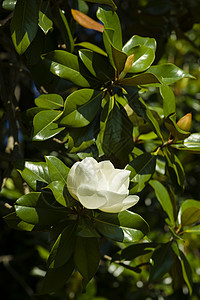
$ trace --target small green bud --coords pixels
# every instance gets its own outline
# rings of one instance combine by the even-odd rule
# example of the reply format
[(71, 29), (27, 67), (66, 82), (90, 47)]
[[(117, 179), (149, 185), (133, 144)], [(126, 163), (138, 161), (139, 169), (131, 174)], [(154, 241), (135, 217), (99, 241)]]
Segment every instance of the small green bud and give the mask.
[(192, 115), (193, 114), (189, 113), (187, 114), (180, 119), (177, 123), (177, 126), (181, 129), (185, 131), (189, 132), (191, 128), (192, 119)]
[(132, 67), (132, 66), (134, 59), (134, 54), (131, 54), (131, 55), (127, 57), (124, 69), (123, 70), (120, 74), (119, 77), (121, 79), (123, 79), (130, 70)]

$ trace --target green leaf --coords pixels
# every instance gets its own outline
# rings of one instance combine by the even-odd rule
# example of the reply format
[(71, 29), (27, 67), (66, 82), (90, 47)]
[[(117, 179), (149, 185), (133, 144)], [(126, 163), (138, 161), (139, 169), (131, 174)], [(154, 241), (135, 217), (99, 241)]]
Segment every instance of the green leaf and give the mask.
[(113, 45), (113, 41), (114, 31), (111, 29), (104, 29), (103, 34), (103, 40), (106, 51), (108, 54), (109, 59), (111, 64), (119, 73), (123, 71), (127, 57), (127, 56), (125, 53), (118, 49)]
[(178, 216), (179, 222), (183, 226), (188, 226), (193, 224), (199, 221), (200, 219), (200, 201), (189, 199), (190, 200), (185, 200), (182, 204), (180, 208)]
[(12, 40), (16, 49), (17, 53), (21, 55), (24, 53), (35, 37), (37, 32), (38, 26), (38, 14), (39, 14), (37, 5), (36, 0), (18, 0), (16, 4), (13, 17), (11, 21), (11, 32)]
[(155, 247), (157, 247), (157, 244), (155, 243), (142, 243), (138, 244), (134, 244), (127, 247), (122, 250), (119, 256), (120, 259), (131, 260), (132, 260), (139, 256), (147, 254), (153, 251), (154, 251)]
[(171, 180), (174, 185), (176, 189), (181, 189), (181, 191), (184, 187), (184, 183), (185, 175), (183, 167), (178, 157), (174, 154), (170, 148), (165, 147), (162, 149), (165, 159), (166, 159), (166, 163), (167, 169), (171, 178)]
[(74, 269), (74, 263), (72, 258), (70, 258), (64, 265), (58, 268), (49, 268), (47, 271), (41, 287), (38, 294), (40, 295), (47, 294), (51, 293), (56, 291), (66, 284), (67, 281), (71, 275)]
[(61, 111), (49, 110), (45, 110), (40, 112), (34, 117), (33, 122), (34, 131), (33, 136), (33, 141), (43, 141), (48, 139), (54, 136), (59, 133), (66, 128), (64, 127), (59, 127), (57, 123), (54, 122), (59, 119), (62, 114), (62, 112)]
[(70, 170), (61, 160), (54, 156), (47, 156), (45, 157), (48, 169), (49, 175), (52, 181), (61, 181), (64, 183), (66, 183), (67, 178), (69, 170)]
[(155, 118), (152, 112), (141, 98), (136, 97), (132, 98), (130, 94), (130, 98), (128, 98), (129, 102), (129, 104), (135, 113), (141, 117), (147, 122), (151, 125), (152, 129), (158, 136), (163, 142), (163, 139), (160, 128), (158, 120)]
[(39, 192), (32, 192), (30, 193), (25, 195), (19, 198), (16, 202), (15, 209), (17, 214), (19, 218), (25, 222), (35, 225), (43, 226), (47, 226), (48, 227), (54, 224), (59, 222), (62, 218), (66, 218), (66, 209), (61, 209), (61, 207), (57, 207), (57, 209), (54, 205), (53, 200), (52, 198), (50, 202), (50, 195), (48, 195), (47, 200), (44, 196), (44, 195)]
[(121, 26), (117, 13), (110, 9), (106, 9), (101, 7), (99, 7), (97, 11), (97, 17), (104, 25), (104, 32), (106, 29), (110, 29), (113, 31), (113, 35), (111, 41), (114, 47), (120, 50), (122, 49), (122, 37)]
[(166, 63), (160, 65), (152, 66), (148, 69), (148, 73), (153, 73), (160, 81), (162, 83), (166, 85), (168, 85), (172, 84), (177, 81), (183, 78), (193, 78), (194, 80), (194, 77), (176, 66), (170, 63)]
[(185, 229), (184, 228), (184, 232), (191, 233), (200, 234), (200, 225), (199, 225)]
[(85, 287), (95, 274), (98, 268), (99, 264), (100, 257), (99, 248), (99, 244), (97, 238), (89, 238), (77, 237), (75, 249), (74, 254), (74, 262), (77, 269), (83, 277), (83, 286)]
[(153, 264), (150, 271), (150, 275), (149, 280), (150, 282), (155, 281), (162, 278), (165, 274), (169, 272), (172, 267), (174, 260), (173, 253), (171, 248), (171, 244), (170, 242), (168, 243), (159, 245), (159, 246), (154, 252), (152, 256)]
[(35, 99), (35, 104), (39, 107), (49, 109), (59, 109), (63, 108), (64, 104), (63, 99), (60, 95), (56, 94), (44, 94)]
[(49, 54), (44, 54), (42, 57), (44, 61), (44, 62), (52, 73), (60, 77), (61, 78), (68, 80), (77, 85), (83, 87), (89, 87), (90, 85), (89, 81), (94, 81), (94, 79), (86, 72), (87, 70), (88, 69), (84, 70), (85, 67), (82, 62), (80, 62), (77, 56), (73, 54), (63, 50), (57, 50), (53, 51), (48, 53)]
[(84, 49), (80, 49), (82, 50), (79, 50), (79, 55), (84, 64), (91, 74), (96, 77), (100, 80), (104, 82), (110, 81), (110, 80), (114, 78), (114, 70), (110, 64), (107, 57), (104, 56), (94, 52), (94, 51)]
[(48, 170), (46, 163), (42, 162), (30, 162), (26, 161), (24, 166), (20, 168), (20, 172), (22, 177), (33, 190), (35, 191), (41, 187), (41, 183), (43, 183), (43, 186), (48, 184), (50, 181)]
[(97, 230), (104, 236), (115, 241), (124, 242), (135, 242), (141, 239), (146, 235), (149, 230), (149, 227), (145, 220), (139, 215), (130, 211), (122, 211), (122, 212), (115, 214), (117, 213), (105, 213), (101, 212), (98, 216), (94, 218)]
[(198, 154), (200, 153), (200, 133), (193, 133), (187, 138), (183, 141), (183, 144), (172, 144), (171, 146), (179, 150), (186, 151)]
[(7, 10), (11, 10), (11, 11), (15, 9), (15, 7), (17, 0), (4, 0), (2, 4), (2, 8), (6, 9)]
[(127, 43), (123, 46), (122, 51), (126, 53), (130, 52), (133, 47), (141, 45), (152, 49), (155, 53), (156, 47), (156, 40), (153, 38), (146, 37), (142, 37), (135, 35), (131, 37)]
[(105, 126), (104, 132), (102, 138), (102, 148), (105, 154), (106, 155), (111, 158), (116, 159), (124, 166), (128, 161), (128, 154), (132, 151), (133, 147), (133, 143), (132, 132), (133, 127), (123, 107), (119, 103), (117, 106), (116, 102), (113, 107), (108, 116)]
[(176, 218), (173, 204), (169, 194), (167, 190), (164, 186), (163, 184), (156, 180), (152, 180), (148, 183), (151, 185), (155, 192), (157, 198), (163, 209), (167, 214), (169, 218), (172, 225), (173, 226), (175, 226), (175, 218)]
[(192, 285), (193, 281), (192, 276), (192, 271), (189, 263), (186, 258), (184, 254), (178, 247), (177, 243), (173, 243), (172, 246), (172, 248), (174, 252), (179, 260), (181, 264), (181, 266), (183, 278), (189, 289), (190, 295), (192, 294)]
[(186, 138), (190, 135), (190, 132), (187, 132), (179, 128), (175, 121), (175, 114), (168, 116), (165, 120), (164, 122), (165, 126), (171, 134), (172, 134), (176, 141), (185, 139)]
[(71, 224), (66, 227), (58, 237), (53, 246), (50, 253), (47, 264), (48, 264), (49, 268), (58, 268), (62, 266), (67, 263), (67, 262), (71, 257), (73, 253), (75, 246), (76, 237), (75, 232), (75, 224)]
[(77, 235), (81, 237), (87, 237), (85, 238), (91, 237), (95, 237), (100, 238), (100, 236), (98, 232), (96, 230), (94, 226), (94, 222), (88, 218), (80, 216), (79, 216), (77, 232)]
[(66, 50), (72, 53), (74, 50), (74, 42), (72, 34), (70, 30), (70, 28), (67, 20), (64, 13), (62, 11), (57, 5), (55, 8), (55, 16), (54, 21), (59, 29), (63, 40), (66, 46)]
[(160, 80), (152, 73), (150, 73), (149, 71), (141, 74), (135, 75), (134, 76), (118, 80), (118, 84), (128, 86), (148, 85), (151, 84), (160, 84)]
[(45, 36), (48, 32), (53, 30), (53, 22), (49, 16), (50, 13), (49, 12), (50, 5), (49, 1), (45, 1), (47, 2), (42, 2), (40, 7), (39, 14), (39, 20), (38, 25), (42, 30), (45, 34)]
[(96, 91), (92, 89), (83, 89), (76, 91), (69, 95), (66, 100), (65, 103), (64, 108), (63, 115), (60, 121), (60, 124), (72, 127), (82, 127), (86, 126), (91, 122), (92, 122), (100, 109), (101, 105), (102, 95), (102, 91)]
[(70, 153), (74, 153), (81, 152), (95, 144), (95, 140), (99, 131), (99, 119), (97, 116), (89, 125), (81, 128), (70, 128), (69, 131), (69, 137), (67, 146)]
[(49, 189), (52, 191), (52, 192), (55, 198), (55, 200), (63, 206), (68, 207), (67, 202), (64, 196), (65, 188), (65, 183), (62, 181), (52, 181), (52, 182), (44, 188)]
[(4, 221), (6, 222), (8, 226), (16, 230), (20, 230), (31, 231), (34, 229), (35, 225), (22, 221), (17, 215), (16, 212), (12, 212), (14, 213), (11, 213), (3, 217)]
[(84, 0), (87, 2), (97, 3), (101, 4), (105, 4), (110, 6), (115, 10), (117, 10), (117, 6), (115, 4), (113, 0)]
[(163, 99), (163, 109), (165, 118), (166, 118), (170, 115), (174, 114), (176, 111), (176, 107), (175, 96), (173, 92), (169, 86), (165, 86), (163, 84), (160, 88), (160, 93)]
[(148, 153), (142, 153), (144, 154), (138, 156), (127, 165), (126, 168), (127, 170), (131, 171), (130, 177), (130, 181), (134, 183), (134, 187), (130, 189), (130, 193), (133, 194), (142, 191), (150, 179), (153, 175), (155, 171), (156, 163), (156, 156), (152, 154)]
[(106, 52), (99, 47), (91, 43), (87, 42), (80, 42), (82, 43), (78, 43), (73, 46), (78, 47), (79, 47), (88, 49), (102, 55), (107, 56)]
[(153, 62), (155, 58), (155, 53), (153, 49), (142, 45), (139, 45), (132, 48), (127, 52), (126, 53), (128, 56), (132, 54), (134, 54), (134, 58), (132, 66), (128, 73), (137, 73), (142, 72), (146, 70), (150, 67)]

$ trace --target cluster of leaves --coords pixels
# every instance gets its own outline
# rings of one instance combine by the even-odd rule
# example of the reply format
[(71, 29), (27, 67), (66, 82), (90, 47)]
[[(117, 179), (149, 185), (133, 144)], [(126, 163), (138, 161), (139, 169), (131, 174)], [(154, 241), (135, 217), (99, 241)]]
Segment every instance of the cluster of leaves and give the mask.
[[(28, 109), (22, 122), (27, 128), (25, 136), (32, 135), (28, 139), (36, 143), (57, 142), (55, 149), (56, 156), (46, 155), (46, 162), (35, 162), (23, 161), (22, 165), (15, 163), (24, 181), (28, 184), (29, 192), (21, 196), (14, 205), (15, 211), (3, 218), (12, 228), (29, 231), (49, 231), (51, 238), (51, 248), (48, 260), (48, 268), (40, 293), (49, 293), (58, 289), (65, 284), (75, 268), (82, 274), (84, 288), (97, 271), (100, 259), (99, 242), (103, 237), (119, 243), (132, 243), (113, 256), (112, 261), (119, 263), (135, 272), (140, 272), (145, 265), (150, 265), (149, 282), (156, 282), (169, 273), (173, 280), (173, 286), (175, 290), (186, 284), (192, 294), (192, 278), (190, 266), (182, 249), (182, 234), (187, 233), (199, 233), (200, 206), (198, 201), (193, 199), (185, 200), (180, 207), (176, 203), (175, 194), (184, 190), (185, 175), (183, 166), (177, 154), (182, 152), (200, 154), (200, 134), (187, 132), (176, 124), (176, 103), (174, 94), (169, 86), (184, 78), (195, 78), (170, 62), (153, 65), (155, 59), (156, 39), (134, 35), (123, 45), (122, 33), (115, 3), (111, 0), (93, 1), (78, 1), (72, 6), (71, 1), (33, 1), (9, 1), (3, 0), (3, 8), (14, 10), (10, 24), (12, 41), (18, 54), (22, 55), (38, 89), (44, 93), (35, 99), (35, 106)], [(127, 211), (116, 214), (109, 214), (85, 209), (71, 197), (67, 189), (66, 180), (71, 162), (92, 155), (98, 160), (103, 159), (110, 159), (116, 167), (130, 169), (130, 194), (142, 193), (149, 187), (154, 191), (162, 209), (167, 217), (165, 221), (171, 233), (166, 241), (162, 243), (151, 241), (146, 237), (150, 227), (139, 214)], [(75, 20), (83, 26), (101, 33), (104, 50), (91, 43), (86, 42), (76, 43)], [(155, 107), (149, 105), (146, 96), (151, 88), (157, 88), (163, 104)], [(86, 2), (100, 3), (96, 14), (98, 22), (86, 16), (87, 6)], [(136, 258), (145, 256), (145, 260), (141, 265), (132, 267), (123, 264), (123, 260), (133, 263)], [(126, 64), (131, 55), (135, 55), (128, 69)], [(7, 96), (0, 88), (3, 97)], [(62, 161), (56, 157), (61, 154)], [(14, 138), (18, 141), (15, 133)]]

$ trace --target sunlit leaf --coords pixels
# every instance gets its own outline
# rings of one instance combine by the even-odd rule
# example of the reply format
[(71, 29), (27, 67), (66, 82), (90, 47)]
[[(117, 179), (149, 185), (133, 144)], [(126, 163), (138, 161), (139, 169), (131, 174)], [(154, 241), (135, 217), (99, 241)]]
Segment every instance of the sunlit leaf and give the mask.
[(37, 5), (36, 0), (18, 0), (16, 4), (13, 17), (11, 23), (11, 36), (17, 52), (22, 55), (26, 50), (35, 37), (37, 32), (38, 26), (38, 17), (39, 13)]

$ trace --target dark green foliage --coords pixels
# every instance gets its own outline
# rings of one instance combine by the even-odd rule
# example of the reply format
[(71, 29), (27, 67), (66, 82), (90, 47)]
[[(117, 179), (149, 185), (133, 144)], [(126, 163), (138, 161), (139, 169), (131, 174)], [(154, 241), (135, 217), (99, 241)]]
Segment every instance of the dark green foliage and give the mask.
[[(12, 283), (8, 298), (17, 299), (35, 298), (34, 292), (43, 299), (126, 299), (164, 299), (185, 299), (183, 293), (187, 288), (192, 300), (200, 297), (198, 289), (199, 283), (198, 253), (200, 228), (199, 175), (200, 166), (198, 156), (200, 152), (199, 83), (198, 61), (199, 57), (199, 1), (155, 0), (148, 1), (78, 0), (74, 1), (66, 0), (57, 1), (45, 0), (3, 0), (1, 6), (0, 15), (1, 21), (0, 35), (2, 43), (0, 50), (0, 99), (1, 134), (0, 149), (1, 215), (4, 220), (1, 236), (2, 248), (0, 263), (15, 279), (25, 291), (25, 296)], [(70, 194), (67, 184), (68, 173), (74, 163), (88, 157), (94, 157), (98, 162), (110, 160), (116, 169), (130, 170), (129, 194), (141, 196), (137, 206), (117, 213), (108, 213), (99, 210), (86, 208)], [(177, 120), (191, 111), (193, 116), (191, 133), (178, 128)], [(19, 264), (14, 258), (28, 250), (31, 244), (32, 250), (27, 267), (22, 267), (23, 281)], [(80, 25), (74, 20), (71, 9), (81, 11), (79, 23), (89, 28)], [(31, 269), (32, 275), (43, 277), (41, 281), (28, 277)], [(0, 271), (2, 282), (2, 296), (4, 292), (4, 271)], [(102, 30), (96, 31), (96, 22), (103, 24)], [(33, 291), (28, 285), (29, 279), (33, 279)], [(38, 260), (30, 261), (33, 254)], [(92, 19), (88, 24), (87, 13)], [(10, 279), (5, 278), (6, 284)]]

